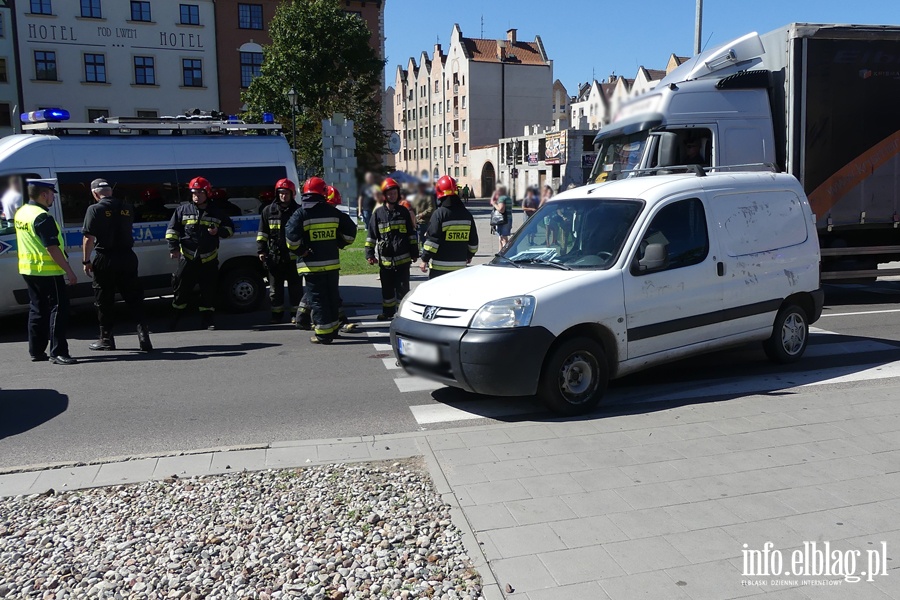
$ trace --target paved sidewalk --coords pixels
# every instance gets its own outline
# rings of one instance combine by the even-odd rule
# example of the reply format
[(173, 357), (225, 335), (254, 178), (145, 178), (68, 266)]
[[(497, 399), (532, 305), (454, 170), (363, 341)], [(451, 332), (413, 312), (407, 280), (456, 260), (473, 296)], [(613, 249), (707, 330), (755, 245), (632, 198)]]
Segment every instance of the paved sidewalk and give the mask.
[[(464, 533), (466, 547), (484, 579), (487, 598), (567, 599), (723, 599), (768, 594), (780, 600), (812, 598), (900, 598), (900, 409), (895, 388), (875, 381), (866, 388), (821, 390), (801, 387), (792, 392), (673, 406), (640, 405), (634, 414), (606, 414), (587, 419), (494, 424), (439, 431), (345, 439), (280, 442), (162, 457), (138, 457), (94, 464), (0, 474), (0, 496), (139, 482), (146, 480), (342, 462), (424, 456), (439, 493), (454, 509), (454, 520)], [(831, 575), (744, 577), (742, 551), (763, 549), (768, 541), (790, 569), (793, 552), (809, 542), (844, 557), (842, 575), (863, 575), (869, 557), (885, 548), (888, 573), (853, 583)], [(859, 554), (852, 568), (847, 559)]]

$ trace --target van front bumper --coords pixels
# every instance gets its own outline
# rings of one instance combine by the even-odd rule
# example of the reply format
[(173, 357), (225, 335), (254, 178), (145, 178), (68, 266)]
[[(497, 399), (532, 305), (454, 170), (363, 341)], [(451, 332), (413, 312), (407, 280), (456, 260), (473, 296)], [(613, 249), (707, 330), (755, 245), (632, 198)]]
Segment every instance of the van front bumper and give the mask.
[[(517, 396), (534, 395), (537, 390), (544, 358), (554, 339), (553, 333), (542, 327), (528, 327), (498, 330), (478, 330), (422, 323), (395, 316), (390, 329), (391, 345), (398, 362), (407, 372), (475, 393), (499, 396)], [(398, 353), (398, 336), (403, 339), (437, 346), (439, 359), (436, 364), (426, 363)]]

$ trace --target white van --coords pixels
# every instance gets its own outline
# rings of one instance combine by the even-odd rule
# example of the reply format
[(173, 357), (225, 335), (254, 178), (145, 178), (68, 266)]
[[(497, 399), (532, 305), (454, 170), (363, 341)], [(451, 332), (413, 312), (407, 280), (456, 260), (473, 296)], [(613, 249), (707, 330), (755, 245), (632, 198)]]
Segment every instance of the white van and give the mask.
[(478, 393), (501, 396), (539, 395), (553, 410), (572, 415), (592, 410), (603, 396), (608, 380), (660, 363), (745, 342), (762, 341), (768, 356), (779, 363), (800, 359), (808, 342), (808, 326), (820, 317), (824, 298), (819, 279), (819, 251), (814, 218), (799, 182), (790, 175), (758, 172), (706, 174), (698, 169), (696, 174), (640, 176), (574, 189), (556, 196), (524, 223), (506, 249), (489, 264), (468, 268), (421, 284), (403, 303), (391, 326), (391, 343), (405, 371)]
[[(174, 263), (169, 257), (165, 235), (168, 220), (178, 203), (191, 200), (187, 185), (193, 177), (202, 176), (209, 180), (215, 190), (222, 189), (243, 214), (234, 217), (235, 235), (220, 244), (220, 301), (224, 308), (235, 311), (254, 309), (265, 294), (264, 272), (257, 256), (255, 239), (258, 228), (260, 196), (273, 192), (275, 182), (284, 177), (297, 182), (297, 172), (290, 149), (278, 125), (249, 125), (207, 120), (124, 120), (120, 122), (98, 123), (53, 122), (23, 126), (30, 132), (0, 138), (0, 181), (16, 178), (58, 178), (59, 197), (50, 211), (62, 227), (70, 264), (78, 266), (82, 260), (82, 225), (87, 207), (94, 203), (88, 186), (95, 177), (103, 177), (113, 185), (113, 196), (134, 203), (136, 215), (133, 231), (139, 263), (139, 274), (147, 296), (170, 294)], [(0, 316), (29, 310), (27, 291), (17, 268), (17, 247), (12, 219), (0, 223)], [(93, 300), (91, 282), (78, 267), (79, 281), (69, 292), (74, 303)]]

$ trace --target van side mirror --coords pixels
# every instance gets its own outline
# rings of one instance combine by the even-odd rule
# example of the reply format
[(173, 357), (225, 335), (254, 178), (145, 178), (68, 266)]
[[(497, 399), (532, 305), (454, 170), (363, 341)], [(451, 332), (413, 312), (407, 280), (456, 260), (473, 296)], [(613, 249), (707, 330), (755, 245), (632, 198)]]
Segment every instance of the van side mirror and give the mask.
[(656, 167), (667, 167), (679, 164), (679, 150), (680, 146), (677, 134), (672, 132), (662, 132), (658, 134), (659, 138)]
[(649, 243), (646, 247), (642, 258), (638, 260), (638, 272), (644, 272), (656, 270), (664, 268), (668, 265), (668, 257), (667, 244), (657, 243)]

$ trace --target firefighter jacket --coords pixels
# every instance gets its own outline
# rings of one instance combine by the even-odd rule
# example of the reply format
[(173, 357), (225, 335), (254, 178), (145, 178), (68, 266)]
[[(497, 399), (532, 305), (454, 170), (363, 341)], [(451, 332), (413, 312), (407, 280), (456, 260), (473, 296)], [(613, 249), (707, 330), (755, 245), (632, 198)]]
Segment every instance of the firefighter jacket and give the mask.
[[(191, 202), (179, 204), (170, 220), (166, 233), (166, 237), (170, 252), (179, 250), (188, 261), (197, 260), (204, 262), (209, 262), (217, 259), (219, 244), (219, 238), (227, 238), (232, 236), (234, 232), (234, 225), (231, 219), (209, 203), (203, 209)], [(217, 235), (211, 235), (207, 229), (214, 226), (218, 228)]]
[(286, 206), (276, 201), (266, 206), (261, 214), (257, 237), (258, 254), (264, 254), (272, 263), (281, 264), (292, 262), (293, 258), (285, 240), (285, 230), (287, 223), (299, 206), (292, 200)]
[(289, 249), (298, 256), (297, 268), (299, 273), (317, 273), (340, 269), (339, 250), (352, 243), (355, 239), (357, 227), (351, 218), (334, 206), (327, 204), (325, 197), (318, 194), (304, 194), (298, 207), (288, 221), (285, 231), (286, 242)]
[(475, 255), (478, 248), (478, 236), (473, 217), (461, 202), (457, 196), (447, 196), (440, 200), (440, 206), (433, 214), (430, 220), (423, 248), (422, 260), (426, 263), (431, 260), (431, 268), (438, 271), (451, 271), (464, 268)]
[(381, 268), (390, 268), (403, 265), (408, 265), (418, 259), (418, 247), (416, 230), (413, 224), (409, 210), (397, 203), (393, 204), (393, 210), (388, 202), (376, 209), (369, 221), (365, 249), (366, 259), (376, 259), (376, 246), (379, 251)]

